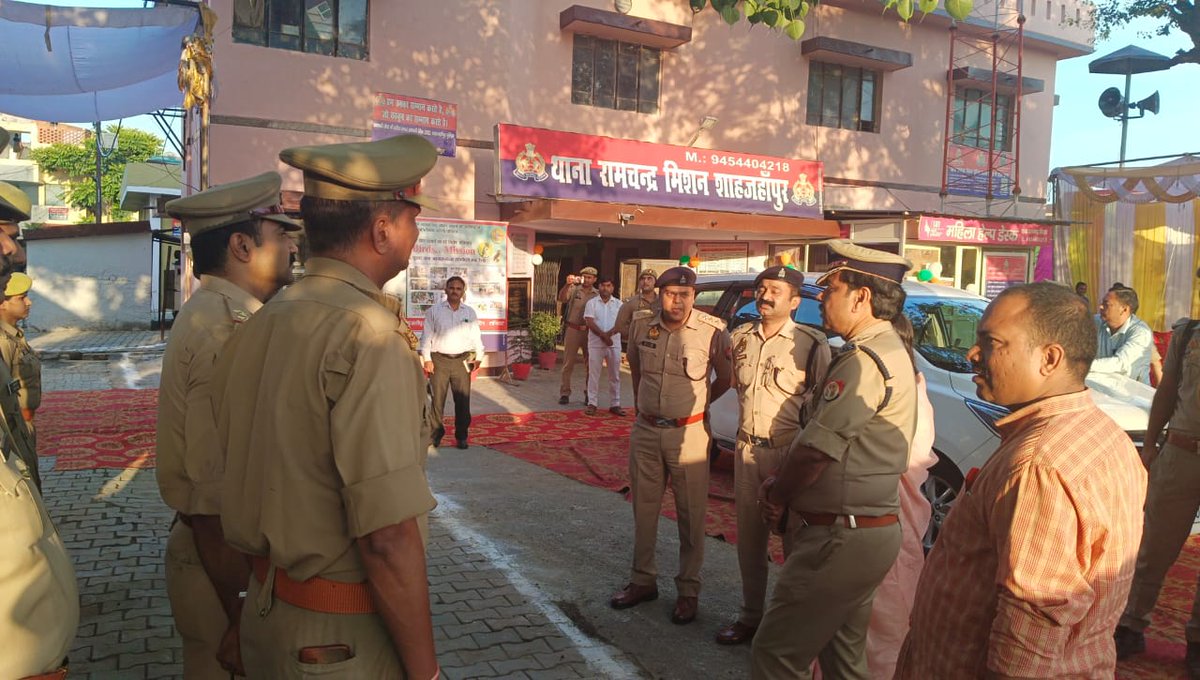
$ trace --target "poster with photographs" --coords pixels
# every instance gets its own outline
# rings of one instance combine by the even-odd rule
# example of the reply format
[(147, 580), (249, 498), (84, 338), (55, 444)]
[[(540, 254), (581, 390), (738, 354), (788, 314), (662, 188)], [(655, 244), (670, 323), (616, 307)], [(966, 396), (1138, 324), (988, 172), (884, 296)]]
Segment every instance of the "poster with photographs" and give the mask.
[(406, 276), (404, 296), (409, 324), (417, 332), (423, 331), (425, 313), (432, 306), (444, 300), (444, 289), (447, 278), (460, 276), (466, 283), (465, 303), (473, 307), (478, 314), (486, 345), (488, 333), (502, 333), (507, 330), (507, 223), (448, 219), (431, 219), (419, 218), (420, 238), (413, 250)]

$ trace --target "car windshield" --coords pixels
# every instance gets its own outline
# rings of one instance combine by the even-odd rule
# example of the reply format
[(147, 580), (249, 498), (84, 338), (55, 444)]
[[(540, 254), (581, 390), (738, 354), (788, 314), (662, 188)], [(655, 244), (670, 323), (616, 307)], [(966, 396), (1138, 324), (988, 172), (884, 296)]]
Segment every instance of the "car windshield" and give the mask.
[(966, 354), (975, 342), (976, 329), (987, 304), (986, 300), (966, 299), (952, 299), (936, 297), (912, 296), (907, 299), (905, 312), (911, 321), (914, 329), (914, 349), (935, 366), (952, 372), (967, 373), (973, 371)]

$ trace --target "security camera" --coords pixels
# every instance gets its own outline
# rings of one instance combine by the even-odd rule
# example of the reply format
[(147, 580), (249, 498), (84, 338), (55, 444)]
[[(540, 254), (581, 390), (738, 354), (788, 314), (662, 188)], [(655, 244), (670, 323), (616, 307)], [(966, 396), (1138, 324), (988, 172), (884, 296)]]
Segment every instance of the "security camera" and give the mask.
[(631, 213), (618, 213), (618, 218), (621, 223), (624, 224), (634, 221), (635, 215)]

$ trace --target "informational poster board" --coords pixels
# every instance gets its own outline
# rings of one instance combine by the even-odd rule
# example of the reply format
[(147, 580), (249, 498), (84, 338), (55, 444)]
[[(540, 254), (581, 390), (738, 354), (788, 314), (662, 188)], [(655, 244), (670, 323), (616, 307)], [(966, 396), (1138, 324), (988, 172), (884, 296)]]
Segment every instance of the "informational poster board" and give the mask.
[(436, 146), (440, 156), (455, 157), (456, 150), (457, 105), (451, 103), (384, 92), (375, 92), (372, 113), (372, 141), (403, 134), (414, 134), (424, 137)]
[(749, 244), (744, 242), (697, 242), (696, 247), (696, 255), (699, 259), (697, 274), (717, 274), (744, 273), (748, 271), (748, 260)]
[(423, 331), (425, 313), (432, 306), (444, 300), (445, 281), (452, 276), (462, 277), (466, 283), (466, 302), (477, 312), (487, 345), (491, 348), (499, 345), (495, 340), (489, 341), (489, 334), (501, 334), (507, 330), (507, 224), (502, 222), (418, 218), (421, 236), (414, 249), (406, 275), (406, 284), (404, 291), (407, 319), (413, 331)]
[(521, 227), (510, 226), (508, 230), (509, 243), (507, 260), (508, 264), (508, 278), (532, 278), (534, 266), (532, 261), (535, 245), (535, 232), (531, 229)]
[(1011, 286), (1027, 283), (1029, 279), (1029, 252), (985, 252), (983, 256), (984, 264), (984, 296), (990, 299), (997, 297), (1002, 291)]

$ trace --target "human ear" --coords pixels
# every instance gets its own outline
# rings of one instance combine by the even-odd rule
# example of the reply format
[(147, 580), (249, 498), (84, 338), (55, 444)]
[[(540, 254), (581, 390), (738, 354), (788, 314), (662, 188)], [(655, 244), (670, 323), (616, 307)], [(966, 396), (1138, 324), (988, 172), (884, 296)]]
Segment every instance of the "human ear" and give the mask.
[(229, 254), (237, 260), (244, 263), (249, 261), (251, 258), (253, 238), (246, 234), (235, 232), (230, 237), (227, 247)]
[(1067, 361), (1065, 349), (1059, 344), (1052, 343), (1041, 347), (1041, 364), (1040, 371), (1042, 375), (1048, 376), (1056, 371), (1065, 369)]

